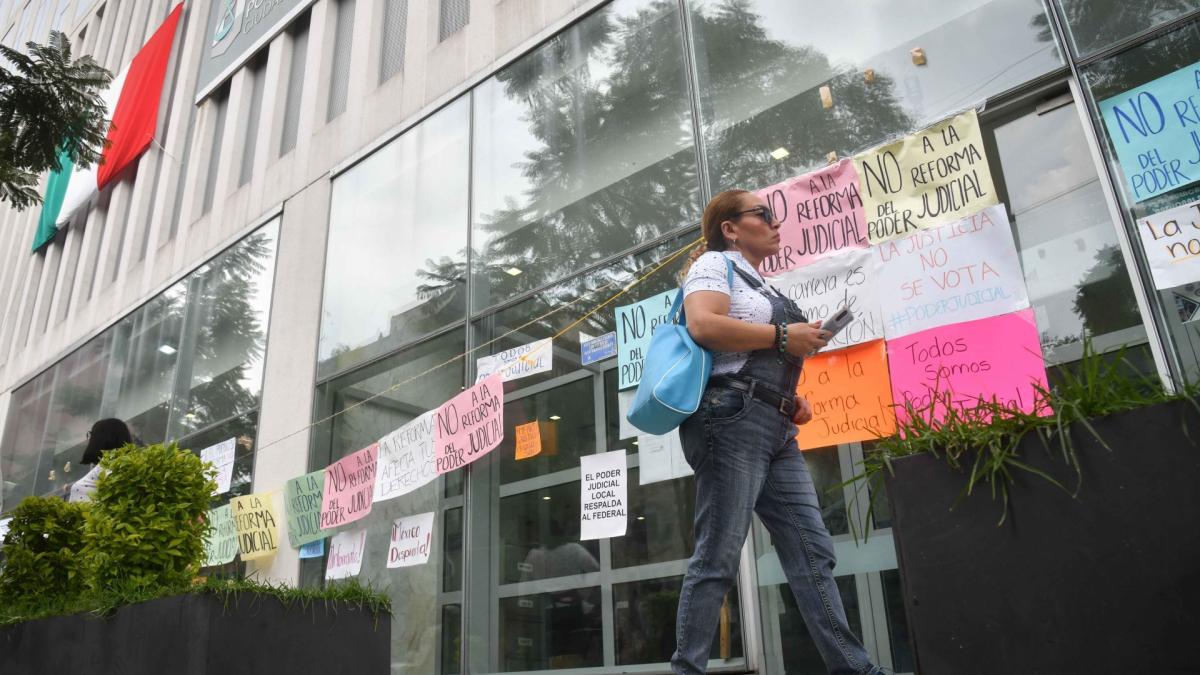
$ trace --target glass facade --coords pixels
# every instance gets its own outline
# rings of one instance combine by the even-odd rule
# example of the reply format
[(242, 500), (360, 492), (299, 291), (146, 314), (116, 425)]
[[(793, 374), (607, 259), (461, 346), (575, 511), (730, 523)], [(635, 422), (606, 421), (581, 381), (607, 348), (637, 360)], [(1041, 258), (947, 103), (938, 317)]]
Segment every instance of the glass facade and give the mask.
[(13, 393), (0, 456), (0, 473), (3, 477), (3, 508), (8, 509), (28, 495), (67, 495), (70, 486), (91, 468), (79, 463), (91, 425), (100, 418), (117, 417), (127, 421), (136, 439), (146, 444), (174, 440), (197, 451), (232, 436), (238, 439), (233, 494), (250, 491), (266, 335), (274, 275), (279, 223), (273, 221), (241, 240), (80, 347)]

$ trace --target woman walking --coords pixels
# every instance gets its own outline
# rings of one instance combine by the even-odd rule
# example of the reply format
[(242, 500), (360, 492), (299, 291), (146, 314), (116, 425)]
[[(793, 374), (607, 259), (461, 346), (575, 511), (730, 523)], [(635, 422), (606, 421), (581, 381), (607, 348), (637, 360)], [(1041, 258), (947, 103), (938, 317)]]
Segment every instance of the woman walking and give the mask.
[[(684, 452), (696, 475), (695, 548), (682, 587), (677, 618), (677, 649), (672, 658), (673, 672), (684, 675), (705, 673), (722, 602), (735, 580), (742, 547), (750, 527), (752, 514), (756, 512), (769, 531), (806, 626), (832, 675), (873, 675), (881, 671), (870, 661), (858, 637), (850, 631), (832, 572), (835, 562), (833, 543), (822, 519), (815, 488), (795, 439), (796, 425), (810, 422), (812, 415), (808, 402), (794, 394), (804, 358), (825, 346), (830, 336), (817, 322), (809, 323), (793, 302), (766, 284), (758, 270), (763, 260), (779, 251), (779, 223), (762, 199), (742, 189), (719, 193), (706, 207), (701, 221), (708, 251), (694, 260), (683, 283), (687, 328), (697, 343), (713, 352), (713, 374), (698, 410), (679, 427)], [(726, 259), (733, 263), (734, 277), (730, 286)]]

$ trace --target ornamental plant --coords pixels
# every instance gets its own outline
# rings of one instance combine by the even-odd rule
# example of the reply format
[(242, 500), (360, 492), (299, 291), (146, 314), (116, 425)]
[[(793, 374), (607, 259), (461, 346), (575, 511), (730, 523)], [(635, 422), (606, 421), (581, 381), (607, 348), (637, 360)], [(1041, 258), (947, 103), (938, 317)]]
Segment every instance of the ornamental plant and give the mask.
[(83, 528), (88, 505), (66, 502), (56, 497), (26, 497), (13, 512), (10, 527), (3, 543), (4, 565), (0, 573), (0, 605), (6, 615), (53, 609), (64, 610), (77, 602), (85, 587)]
[(87, 548), (89, 587), (96, 594), (156, 589), (186, 589), (199, 571), (204, 559), (204, 540), (209, 525), (205, 516), (213, 490), (215, 470), (195, 455), (171, 443), (152, 445), (142, 448), (131, 445), (106, 453), (100, 463), (101, 471), (84, 535)]

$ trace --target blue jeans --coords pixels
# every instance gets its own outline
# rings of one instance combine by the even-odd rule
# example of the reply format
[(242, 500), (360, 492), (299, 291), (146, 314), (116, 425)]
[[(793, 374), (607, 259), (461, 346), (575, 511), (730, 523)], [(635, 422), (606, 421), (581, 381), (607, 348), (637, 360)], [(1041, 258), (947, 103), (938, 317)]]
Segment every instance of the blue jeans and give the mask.
[(671, 661), (674, 672), (687, 675), (705, 673), (723, 599), (735, 582), (741, 551), (750, 527), (753, 513), (757, 513), (770, 533), (801, 614), (830, 674), (861, 675), (878, 673), (857, 637), (851, 632), (832, 573), (836, 561), (832, 540), (823, 522), (814, 484), (794, 438), (796, 430), (790, 419), (768, 405), (734, 389), (710, 388), (705, 393), (700, 409), (680, 427), (682, 445), (696, 480), (695, 548), (682, 586), (677, 617), (677, 649)]

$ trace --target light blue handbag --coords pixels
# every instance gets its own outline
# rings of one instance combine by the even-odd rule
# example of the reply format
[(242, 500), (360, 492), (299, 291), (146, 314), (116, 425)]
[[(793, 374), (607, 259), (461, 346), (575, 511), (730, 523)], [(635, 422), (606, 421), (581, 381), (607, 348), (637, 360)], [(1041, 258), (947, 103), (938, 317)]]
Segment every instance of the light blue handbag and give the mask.
[[(661, 435), (673, 430), (697, 410), (711, 373), (712, 365), (712, 354), (693, 340), (686, 327), (686, 317), (682, 309), (683, 291), (681, 286), (670, 309), (670, 323), (659, 325), (654, 331), (645, 357), (642, 376), (626, 418), (632, 425), (649, 434)], [(733, 263), (725, 257), (729, 287), (733, 287)]]

